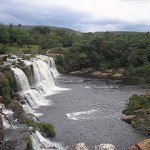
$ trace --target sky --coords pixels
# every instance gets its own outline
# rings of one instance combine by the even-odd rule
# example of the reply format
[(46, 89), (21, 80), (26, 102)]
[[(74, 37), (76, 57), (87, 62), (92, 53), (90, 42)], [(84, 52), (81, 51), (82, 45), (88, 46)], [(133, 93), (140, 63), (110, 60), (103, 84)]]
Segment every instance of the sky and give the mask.
[(8, 24), (12, 23), (18, 25), (16, 24), (29, 25), (38, 25), (53, 26), (69, 28), (78, 31), (85, 32), (108, 31), (142, 31), (146, 32), (150, 30), (150, 0), (0, 0), (0, 23), (4, 24)]

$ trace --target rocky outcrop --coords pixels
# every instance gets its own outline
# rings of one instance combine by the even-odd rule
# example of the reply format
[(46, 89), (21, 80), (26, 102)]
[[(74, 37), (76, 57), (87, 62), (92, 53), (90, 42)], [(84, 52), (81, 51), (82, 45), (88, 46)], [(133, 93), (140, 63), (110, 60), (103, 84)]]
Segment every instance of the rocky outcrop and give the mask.
[(150, 150), (150, 139), (147, 139), (138, 143), (134, 146), (131, 147), (127, 150)]
[(125, 115), (123, 114), (121, 118), (121, 120), (127, 122), (128, 123), (132, 123), (132, 119), (136, 116), (134, 115)]
[(101, 144), (96, 146), (91, 150), (117, 150), (115, 146), (111, 144)]
[[(91, 150), (117, 150), (115, 146), (111, 144), (99, 144), (101, 145), (94, 146)], [(90, 150), (90, 149), (87, 148), (84, 143), (79, 143), (73, 146), (68, 148), (67, 150)]]
[(85, 145), (84, 143), (79, 143), (73, 146), (66, 150), (88, 150), (88, 149)]

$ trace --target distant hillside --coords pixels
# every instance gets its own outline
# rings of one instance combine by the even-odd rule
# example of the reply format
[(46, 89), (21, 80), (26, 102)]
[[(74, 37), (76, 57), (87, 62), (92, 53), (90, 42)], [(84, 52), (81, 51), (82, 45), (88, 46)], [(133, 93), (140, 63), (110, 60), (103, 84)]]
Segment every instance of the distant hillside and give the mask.
[[(127, 34), (134, 34), (143, 33), (143, 32), (129, 31), (109, 31), (107, 32), (112, 33), (116, 35)], [(102, 34), (107, 33), (105, 32), (98, 31), (93, 33), (96, 35), (104, 35)]]
[[(23, 25), (19, 24), (21, 25), (13, 25), (14, 28), (25, 29), (25, 30), (29, 30), (37, 26), (35, 25)], [(67, 28), (59, 27), (49, 26), (45, 26), (48, 27), (52, 30), (62, 29), (66, 31), (68, 33), (73, 33), (77, 32), (77, 31)], [(39, 26), (44, 27), (44, 25), (36, 25)], [(8, 25), (3, 25), (6, 26), (10, 26)], [(0, 24), (1, 25), (2, 25), (4, 24)]]

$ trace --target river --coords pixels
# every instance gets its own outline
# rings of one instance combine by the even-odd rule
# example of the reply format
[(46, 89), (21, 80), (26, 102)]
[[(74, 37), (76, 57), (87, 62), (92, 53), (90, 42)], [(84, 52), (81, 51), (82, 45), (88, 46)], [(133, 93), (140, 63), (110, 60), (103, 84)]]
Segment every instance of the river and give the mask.
[(122, 116), (122, 111), (125, 107), (129, 97), (134, 94), (140, 94), (145, 93), (145, 89), (139, 86), (130, 86), (122, 85), (114, 81), (108, 80), (103, 80), (90, 78), (78, 77), (67, 75), (62, 75), (55, 79), (58, 86), (64, 88), (70, 89), (46, 97), (46, 100), (50, 102), (52, 105), (42, 106), (38, 109), (38, 113), (44, 114), (38, 118), (41, 122), (45, 122), (52, 123), (56, 128), (56, 137), (52, 140), (60, 142), (65, 146), (76, 144), (80, 142), (84, 143), (91, 148), (95, 145), (103, 143), (110, 143), (116, 146), (120, 150), (125, 150), (146, 137), (137, 132), (128, 124), (120, 120), (121, 114)]

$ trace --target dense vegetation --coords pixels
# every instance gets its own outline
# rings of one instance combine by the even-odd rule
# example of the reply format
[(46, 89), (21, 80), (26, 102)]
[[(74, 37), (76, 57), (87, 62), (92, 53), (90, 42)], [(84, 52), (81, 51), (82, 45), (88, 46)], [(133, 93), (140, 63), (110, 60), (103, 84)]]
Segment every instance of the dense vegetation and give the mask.
[(84, 33), (72, 31), (67, 30), (59, 28), (52, 28), (45, 26), (37, 26), (30, 28), (23, 28), (23, 26), (19, 24), (18, 26), (14, 26), (11, 23), (10, 26), (0, 26), (0, 54), (15, 52), (32, 53), (34, 54), (39, 53), (52, 53), (59, 54), (58, 56), (57, 63), (60, 69), (66, 72), (68, 72), (90, 68), (93, 71), (104, 71), (108, 69), (116, 70), (120, 68), (124, 70), (122, 79), (124, 80), (129, 79), (137, 81), (141, 83), (150, 83), (150, 76), (149, 78), (150, 70), (150, 33), (126, 32), (109, 32), (101, 33), (103, 32), (91, 33)]
[(139, 96), (137, 95), (133, 95), (129, 100), (129, 102), (127, 107), (124, 111), (123, 109), (123, 114), (130, 115), (135, 115), (132, 119), (132, 124), (133, 126), (147, 135), (150, 135), (150, 95), (143, 95)]
[[(8, 54), (12, 52), (15, 53), (15, 52), (32, 53), (34, 54), (39, 53), (52, 53), (57, 54), (57, 63), (59, 68), (64, 71), (69, 72), (77, 70), (88, 69), (91, 71), (104, 71), (108, 69), (116, 70), (120, 68), (124, 70), (122, 79), (124, 80), (129, 79), (138, 81), (142, 83), (150, 83), (150, 33), (128, 32), (109, 32), (101, 33), (103, 32), (91, 33), (85, 33), (77, 32), (60, 28), (51, 28), (47, 26), (40, 26), (26, 27), (19, 24), (18, 26), (11, 24), (8, 26), (0, 25), (0, 54)], [(28, 77), (30, 76), (32, 68), (29, 69), (21, 67)], [(22, 61), (20, 61), (19, 66), (23, 66)], [(10, 84), (15, 81), (9, 81)]]
[[(21, 53), (29, 53), (33, 54), (31, 57), (35, 54), (57, 54), (57, 60), (56, 62), (59, 69), (64, 72), (70, 72), (80, 70), (89, 70), (88, 74), (95, 71), (105, 72), (107, 70), (112, 70), (112, 76), (120, 71), (117, 70), (123, 70), (121, 73), (124, 75), (119, 78), (125, 81), (133, 81), (139, 82), (145, 84), (149, 84), (150, 82), (150, 33), (126, 32), (109, 32), (85, 33), (77, 32), (60, 28), (52, 28), (45, 26), (38, 26), (26, 28), (20, 24), (17, 27), (12, 24), (9, 26), (0, 25), (0, 54)], [(123, 112), (124, 114), (129, 115), (135, 115), (132, 121), (133, 122), (133, 126), (137, 128), (150, 136), (150, 96), (139, 96), (135, 95), (130, 98), (129, 103), (127, 107)], [(11, 57), (11, 55), (5, 55), (0, 62), (0, 72), (3, 72), (7, 77), (0, 81), (0, 95), (4, 98), (4, 102), (7, 106), (11, 101), (12, 97), (11, 93), (13, 89), (14, 92), (16, 90), (14, 76), (7, 76), (7, 71), (10, 71), (7, 66), (3, 68), (3, 64), (6, 59)], [(39, 130), (45, 133), (46, 136), (53, 137), (55, 136), (55, 129), (53, 125), (45, 123), (38, 123), (31, 120), (25, 118), (25, 122), (30, 126), (32, 126), (34, 131)], [(20, 59), (18, 63), (14, 63), (15, 66), (22, 68), (22, 69), (30, 80), (30, 78), (33, 72), (33, 68), (25, 68), (23, 63)], [(27, 137), (26, 140), (28, 149), (32, 149), (32, 142), (31, 138)], [(21, 112), (17, 114), (18, 118), (24, 119), (24, 113), (21, 108)]]

